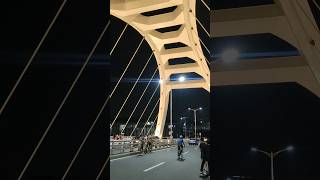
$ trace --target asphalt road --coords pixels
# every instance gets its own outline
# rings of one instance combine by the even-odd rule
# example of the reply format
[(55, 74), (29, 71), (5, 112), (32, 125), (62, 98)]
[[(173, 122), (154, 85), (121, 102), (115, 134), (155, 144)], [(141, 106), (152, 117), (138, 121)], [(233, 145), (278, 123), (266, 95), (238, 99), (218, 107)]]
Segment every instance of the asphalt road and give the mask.
[[(135, 180), (192, 180), (203, 179), (199, 177), (201, 160), (200, 157), (200, 150), (195, 146), (186, 146), (184, 150), (184, 161), (177, 161), (177, 147), (158, 151), (142, 156), (132, 156), (111, 160), (110, 169), (110, 174), (111, 180), (128, 180), (126, 179)], [(211, 179), (209, 177), (204, 179)]]

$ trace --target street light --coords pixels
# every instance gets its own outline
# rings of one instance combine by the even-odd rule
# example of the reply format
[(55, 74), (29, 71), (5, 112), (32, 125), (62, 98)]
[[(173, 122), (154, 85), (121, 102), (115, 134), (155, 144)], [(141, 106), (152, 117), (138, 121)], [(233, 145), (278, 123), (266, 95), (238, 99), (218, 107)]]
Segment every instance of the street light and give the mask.
[(181, 117), (180, 120), (183, 120), (184, 118), (184, 123), (185, 135), (185, 139), (186, 137), (187, 132), (185, 131), (187, 131), (186, 122), (186, 118), (190, 118), (188, 117)]
[[(172, 141), (173, 137), (173, 130), (172, 115), (172, 101), (173, 93), (173, 89), (171, 89), (170, 92), (170, 126), (169, 124), (170, 132), (170, 138)], [(180, 76), (178, 79), (179, 82), (184, 82), (186, 78), (184, 76)]]
[(263, 150), (253, 147), (252, 146), (251, 151), (256, 152), (260, 152), (266, 155), (270, 158), (271, 164), (271, 180), (274, 180), (274, 172), (273, 159), (278, 155), (283, 152), (288, 151), (293, 151), (294, 149), (294, 147), (293, 146), (289, 146), (276, 152), (267, 152)]
[(185, 81), (185, 77), (184, 76), (180, 76), (178, 80), (180, 81), (178, 82), (184, 82)]
[(200, 107), (196, 109), (189, 108), (187, 109), (193, 111), (194, 115), (195, 125), (195, 138), (197, 138), (196, 133), (196, 127), (197, 121), (196, 123), (197, 116), (196, 118), (196, 113), (198, 110), (202, 110), (202, 107)]

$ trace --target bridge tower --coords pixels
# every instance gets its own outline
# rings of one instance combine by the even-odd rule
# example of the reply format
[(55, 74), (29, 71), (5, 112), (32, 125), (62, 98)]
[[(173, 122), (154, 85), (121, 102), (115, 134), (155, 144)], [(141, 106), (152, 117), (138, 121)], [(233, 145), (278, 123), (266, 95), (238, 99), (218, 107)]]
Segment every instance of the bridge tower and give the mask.
[[(155, 135), (162, 138), (167, 113), (170, 93), (172, 89), (203, 88), (210, 92), (210, 72), (204, 54), (203, 54), (197, 30), (196, 13), (196, 0), (115, 0), (111, 0), (110, 5), (110, 14), (120, 19), (128, 24), (138, 31), (143, 36), (150, 46), (155, 55), (160, 75), (161, 84), (160, 87), (160, 98), (158, 118), (156, 126)], [(170, 78), (173, 74), (179, 74), (181, 73), (196, 73), (203, 78), (199, 80), (187, 80), (183, 82), (171, 81)], [(189, 58), (195, 61), (191, 63), (170, 65), (168, 61), (177, 58)], [(184, 46), (170, 49), (166, 49), (164, 45), (174, 44), (184, 44)]]

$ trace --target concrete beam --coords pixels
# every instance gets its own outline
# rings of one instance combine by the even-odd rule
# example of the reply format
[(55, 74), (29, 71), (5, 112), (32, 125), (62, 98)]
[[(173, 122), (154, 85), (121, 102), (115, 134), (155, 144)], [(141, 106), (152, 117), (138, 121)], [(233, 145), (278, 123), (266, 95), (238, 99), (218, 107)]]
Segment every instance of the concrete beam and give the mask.
[(216, 22), (236, 21), (241, 20), (249, 19), (264, 18), (280, 16), (283, 16), (284, 14), (282, 10), (279, 5), (275, 4), (270, 4), (272, 5), (264, 5), (258, 6), (244, 7), (238, 8), (224, 9), (211, 11), (211, 21)]
[(300, 48), (298, 43), (295, 37), (285, 16), (278, 16), (274, 17), (262, 18), (247, 19), (234, 21), (216, 22), (213, 23), (214, 25), (212, 32), (213, 37), (233, 36), (242, 35), (256, 34), (265, 33), (270, 33), (286, 41), (298, 49)]
[(253, 69), (249, 70), (229, 71), (213, 72), (211, 79), (211, 85), (214, 86), (232, 85), (247, 84), (271, 83), (290, 82), (296, 82), (308, 89), (320, 98), (320, 85), (317, 81), (308, 65), (303, 66), (299, 66), (285, 67), (265, 69)]

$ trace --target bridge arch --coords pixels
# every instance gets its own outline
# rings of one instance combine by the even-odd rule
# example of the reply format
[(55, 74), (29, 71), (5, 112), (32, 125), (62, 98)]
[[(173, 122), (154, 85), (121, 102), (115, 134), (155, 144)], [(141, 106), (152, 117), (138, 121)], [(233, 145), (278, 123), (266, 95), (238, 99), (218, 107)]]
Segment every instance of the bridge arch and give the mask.
[[(110, 14), (120, 19), (138, 31), (148, 43), (156, 58), (161, 82), (160, 87), (160, 98), (158, 118), (156, 126), (155, 135), (162, 138), (169, 102), (169, 95), (172, 89), (203, 88), (210, 92), (210, 72), (204, 54), (203, 54), (197, 30), (196, 9), (196, 0), (129, 0), (110, 0)], [(186, 73), (198, 73), (203, 78), (200, 80), (187, 80), (184, 82), (178, 82), (170, 81), (170, 75), (173, 74)], [(195, 61), (189, 63), (174, 65), (169, 64), (169, 59), (180, 58), (184, 57), (190, 58)], [(171, 48), (165, 48), (166, 45), (175, 43), (183, 44), (186, 46)]]

